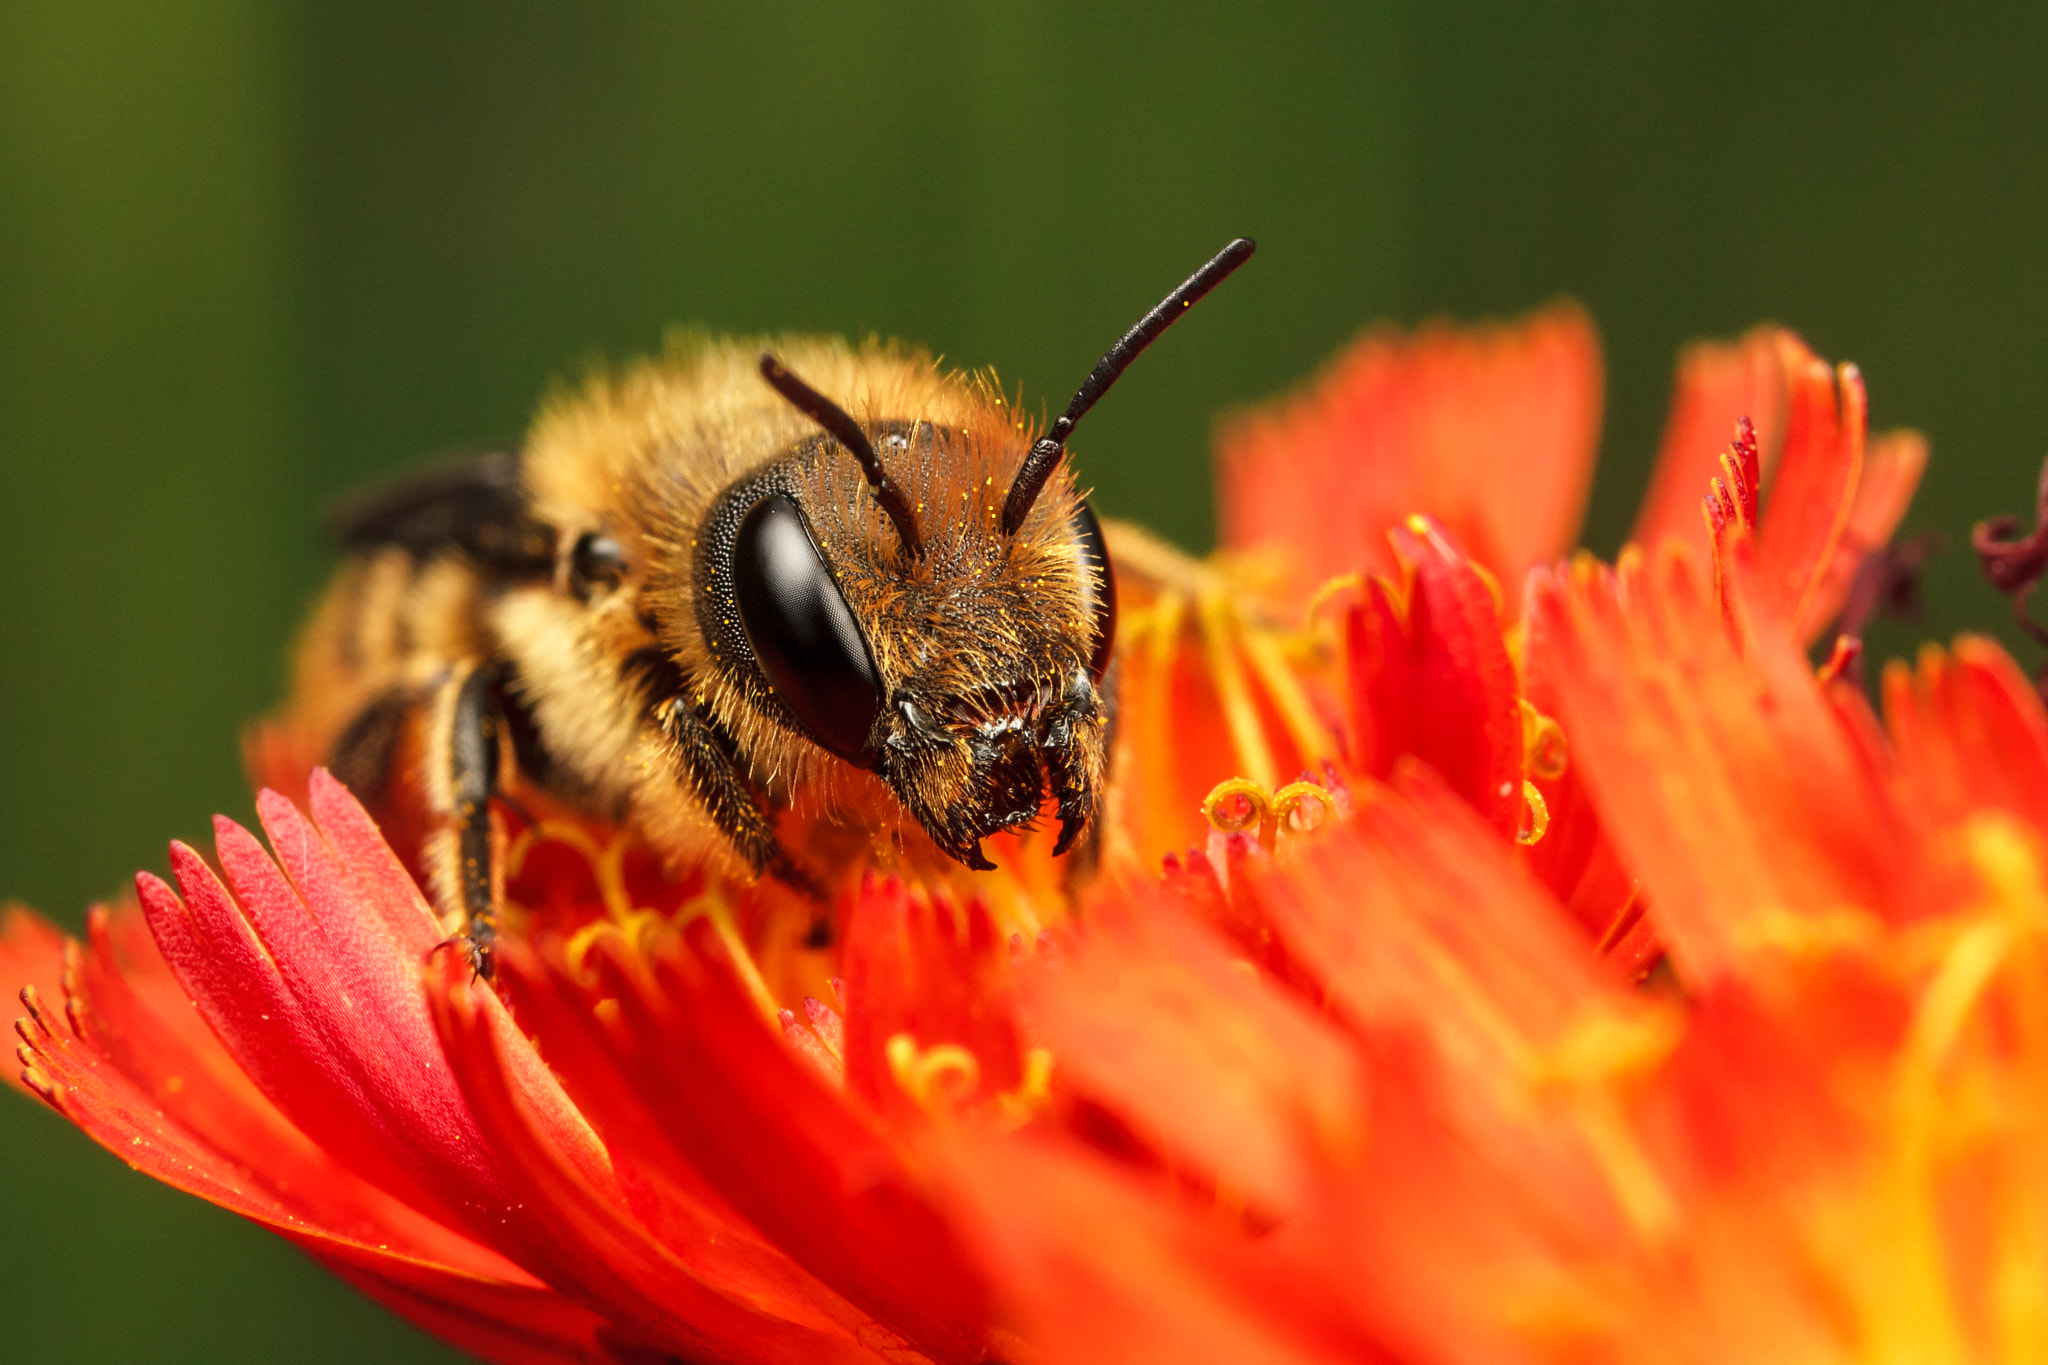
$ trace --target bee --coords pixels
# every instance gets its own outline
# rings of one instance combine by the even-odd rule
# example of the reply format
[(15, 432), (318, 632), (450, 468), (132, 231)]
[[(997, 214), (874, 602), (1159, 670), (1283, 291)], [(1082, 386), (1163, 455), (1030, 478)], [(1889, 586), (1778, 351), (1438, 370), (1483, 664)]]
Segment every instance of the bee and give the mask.
[(1107, 352), (1051, 427), (1035, 441), (991, 377), (945, 371), (922, 350), (794, 337), (763, 344), (690, 336), (664, 357), (545, 402), (522, 448), (438, 466), (349, 503), (334, 522), (346, 556), (297, 651), (291, 697), (272, 729), (327, 766), (390, 828), (413, 828), (435, 906), (485, 978), (496, 930), (491, 803), (548, 802), (633, 829), (670, 862), (715, 855), (824, 899), (825, 877), (778, 838), (778, 817), (815, 793), (850, 811), (893, 803), (946, 859), (987, 871), (983, 838), (1029, 826), (1052, 804), (1060, 856), (1090, 838), (1104, 786), (1114, 703), (1115, 580), (1103, 533), (1064, 456), (1074, 426), (1148, 344), (1254, 251), (1239, 238), (1182, 283)]

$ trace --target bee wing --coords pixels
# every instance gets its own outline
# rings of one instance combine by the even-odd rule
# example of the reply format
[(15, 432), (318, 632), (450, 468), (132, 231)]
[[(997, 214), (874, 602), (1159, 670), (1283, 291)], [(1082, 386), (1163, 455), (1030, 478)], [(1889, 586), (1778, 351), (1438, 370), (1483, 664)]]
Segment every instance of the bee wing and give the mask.
[(512, 571), (544, 571), (553, 563), (553, 533), (531, 516), (520, 481), (518, 455), (507, 450), (434, 461), (342, 500), (325, 517), (328, 533), (342, 548), (353, 553), (394, 546), (423, 558), (444, 550), (462, 550), (482, 565)]

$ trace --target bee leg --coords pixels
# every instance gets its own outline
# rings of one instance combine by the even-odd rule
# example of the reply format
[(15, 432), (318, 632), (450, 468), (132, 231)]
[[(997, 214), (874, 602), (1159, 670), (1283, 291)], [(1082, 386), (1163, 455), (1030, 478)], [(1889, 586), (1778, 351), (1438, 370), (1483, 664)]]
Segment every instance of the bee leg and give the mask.
[(814, 899), (825, 900), (822, 890), (793, 860), (777, 839), (774, 827), (739, 766), (732, 742), (707, 719), (678, 699), (669, 703), (662, 723), (678, 751), (695, 792), (708, 814), (755, 873), (773, 876)]
[(455, 887), (463, 915), (464, 931), (460, 938), (476, 976), (488, 980), (493, 976), (492, 949), (496, 934), (493, 865), (489, 808), (498, 786), (503, 719), (496, 697), (498, 678), (496, 669), (479, 666), (462, 680), (454, 701), (449, 749), (449, 778), (455, 853)]

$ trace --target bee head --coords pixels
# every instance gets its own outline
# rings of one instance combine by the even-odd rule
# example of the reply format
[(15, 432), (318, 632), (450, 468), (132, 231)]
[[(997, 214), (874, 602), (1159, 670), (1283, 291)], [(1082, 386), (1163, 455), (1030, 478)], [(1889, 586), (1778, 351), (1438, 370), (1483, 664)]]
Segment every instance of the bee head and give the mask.
[(1105, 678), (1111, 666), (1115, 620), (1113, 572), (1099, 525), (1064, 466), (1065, 443), (1076, 424), (1146, 346), (1253, 253), (1252, 242), (1238, 238), (1170, 294), (1107, 352), (1045, 435), (1030, 442), (996, 394), (984, 392), (973, 421), (857, 419), (767, 353), (758, 364), (764, 380), (822, 432), (738, 482), (718, 498), (698, 538), (698, 619), (723, 670), (770, 719), (849, 763), (875, 771), (943, 852), (975, 869), (992, 867), (979, 848), (984, 836), (1030, 825), (1051, 800), (1062, 825), (1055, 852), (1065, 852), (1093, 821), (1108, 758)]
[(1063, 853), (1093, 820), (1106, 759), (1106, 707), (1101, 693), (1114, 641), (1114, 585), (1100, 525), (1066, 476), (1017, 535), (1002, 532), (1000, 490), (1026, 457), (1025, 440), (1003, 412), (961, 426), (916, 422), (847, 423), (874, 452), (920, 530), (901, 536), (881, 499), (869, 497), (841, 451), (813, 442), (728, 490), (711, 510), (702, 544), (700, 622), (761, 713), (843, 760), (876, 773), (943, 852), (973, 868), (987, 868), (981, 838), (1031, 824), (1050, 800), (1058, 809)]

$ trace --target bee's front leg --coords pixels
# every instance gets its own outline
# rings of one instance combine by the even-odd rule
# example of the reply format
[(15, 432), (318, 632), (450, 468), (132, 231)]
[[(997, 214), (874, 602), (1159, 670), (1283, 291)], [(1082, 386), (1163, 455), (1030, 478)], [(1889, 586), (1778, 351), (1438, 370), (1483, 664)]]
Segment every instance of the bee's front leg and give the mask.
[(732, 743), (705, 718), (678, 697), (657, 714), (705, 811), (755, 873), (771, 875), (819, 901), (825, 898), (817, 883), (800, 868), (781, 845), (770, 817), (762, 807), (740, 767)]
[(499, 675), (495, 668), (478, 665), (450, 683), (452, 694), (440, 709), (446, 746), (440, 749), (447, 828), (435, 838), (440, 847), (429, 861), (434, 866), (437, 897), (444, 909), (458, 911), (462, 931), (448, 942), (462, 944), (476, 975), (487, 980), (493, 975), (492, 948), (496, 935), (496, 897), (490, 817), (491, 798), (498, 793), (504, 720), (498, 701)]

